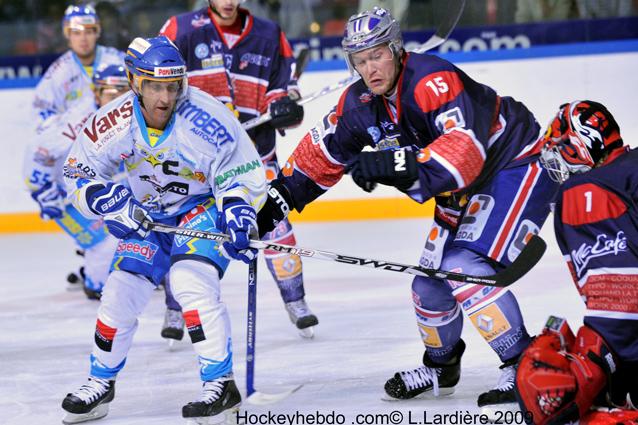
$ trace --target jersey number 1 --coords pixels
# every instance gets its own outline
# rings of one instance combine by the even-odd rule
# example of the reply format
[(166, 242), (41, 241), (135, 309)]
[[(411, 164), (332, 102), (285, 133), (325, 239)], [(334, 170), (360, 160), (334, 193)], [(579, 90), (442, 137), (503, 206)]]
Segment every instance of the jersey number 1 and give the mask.
[(584, 193), (585, 199), (586, 197), (585, 212), (587, 212), (588, 213), (592, 211), (592, 191), (588, 191)]

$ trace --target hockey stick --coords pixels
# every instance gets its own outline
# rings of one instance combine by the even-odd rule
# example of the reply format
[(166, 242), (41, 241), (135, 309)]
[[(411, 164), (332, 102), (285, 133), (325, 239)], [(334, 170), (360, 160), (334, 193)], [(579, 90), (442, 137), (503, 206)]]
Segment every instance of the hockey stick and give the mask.
[[(413, 52), (417, 53), (422, 53), (436, 47), (445, 42), (455, 27), (465, 7), (465, 0), (447, 0), (447, 10), (446, 19), (443, 20), (433, 35), (418, 49)], [(303, 105), (349, 85), (360, 79), (359, 75), (352, 75), (305, 97), (298, 102), (299, 105)], [(247, 121), (242, 124), (245, 130), (256, 127), (270, 121), (271, 117), (269, 113), (265, 114)]]
[(287, 397), (299, 389), (301, 385), (295, 387), (280, 393), (271, 394), (257, 391), (254, 387), (255, 353), (256, 331), (256, 313), (257, 291), (257, 265), (258, 257), (257, 257), (249, 263), (248, 280), (248, 297), (247, 320), (247, 341), (246, 364), (246, 393), (248, 402), (255, 405), (263, 405), (275, 403)]
[[(339, 254), (325, 251), (315, 250), (264, 241), (250, 240), (250, 247), (262, 250), (268, 249), (279, 252), (324, 260), (379, 269), (444, 280), (451, 280), (460, 282), (499, 287), (506, 287), (517, 281), (524, 275), (540, 260), (546, 249), (546, 244), (539, 236), (534, 235), (529, 240), (514, 262), (503, 270), (492, 275), (484, 276), (474, 276), (466, 274), (392, 262)], [(150, 230), (195, 238), (206, 239), (221, 242), (230, 240), (229, 236), (225, 234), (176, 227), (154, 222), (145, 221), (143, 225)]]

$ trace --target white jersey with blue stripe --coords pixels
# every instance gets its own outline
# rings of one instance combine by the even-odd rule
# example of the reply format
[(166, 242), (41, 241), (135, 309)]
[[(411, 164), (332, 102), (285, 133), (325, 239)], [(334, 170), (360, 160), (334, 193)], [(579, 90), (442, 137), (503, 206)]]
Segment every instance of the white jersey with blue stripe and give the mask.
[(91, 180), (106, 182), (112, 181), (118, 172), (120, 163), (124, 163), (126, 184), (130, 187), (135, 198), (143, 204), (155, 218), (168, 217), (185, 213), (207, 197), (214, 196), (219, 207), (225, 198), (234, 197), (243, 199), (258, 211), (265, 201), (266, 182), (264, 169), (253, 143), (229, 109), (216, 99), (198, 89), (191, 87), (178, 101), (173, 115), (160, 137), (153, 143), (150, 139), (137, 96), (131, 91), (101, 108), (87, 122), (79, 138), (73, 145), (63, 168), (63, 173), (67, 188), (76, 208), (89, 217), (93, 216), (87, 205), (83, 188)]
[[(35, 89), (35, 97), (33, 101), (34, 121), (37, 126), (41, 125), (44, 121), (55, 115), (63, 113), (71, 109), (88, 98), (93, 98), (92, 81), (75, 53), (69, 50), (54, 61), (49, 67)], [(113, 64), (124, 65), (124, 53), (114, 48), (97, 45), (94, 61), (92, 65), (94, 70)]]

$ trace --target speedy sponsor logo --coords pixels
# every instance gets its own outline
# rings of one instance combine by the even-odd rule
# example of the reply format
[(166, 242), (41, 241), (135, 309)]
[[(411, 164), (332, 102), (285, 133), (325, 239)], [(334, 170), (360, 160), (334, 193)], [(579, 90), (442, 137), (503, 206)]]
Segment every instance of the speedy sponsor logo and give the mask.
[(164, 77), (181, 76), (185, 75), (186, 71), (186, 66), (177, 66), (173, 67), (154, 67), (154, 77)]
[(149, 264), (152, 264), (152, 260), (158, 249), (158, 246), (152, 243), (145, 241), (119, 241), (116, 251), (116, 255), (130, 258), (142, 261)]
[(180, 105), (176, 112), (194, 125), (190, 130), (191, 132), (219, 148), (224, 144), (228, 142), (233, 142), (234, 140), (228, 130), (215, 118), (210, 114), (187, 100)]
[(227, 171), (215, 177), (215, 184), (220, 185), (224, 183), (228, 179), (240, 175), (245, 174), (255, 169), (260, 168), (262, 164), (260, 160), (254, 160), (254, 161), (247, 163), (241, 165), (233, 169)]
[(82, 178), (94, 178), (96, 174), (95, 170), (89, 166), (84, 164), (80, 162), (74, 157), (70, 157), (64, 165), (63, 168), (63, 173), (64, 177), (73, 179)]
[(110, 110), (101, 115), (99, 119), (97, 115), (93, 116), (91, 123), (84, 128), (84, 133), (93, 143), (97, 143), (100, 137), (104, 136), (112, 130), (124, 131), (124, 128), (120, 127), (124, 122), (124, 121), (132, 116), (133, 112), (133, 104), (132, 100), (128, 100), (118, 107)]
[(572, 250), (571, 254), (572, 262), (579, 277), (588, 264), (591, 259), (609, 255), (618, 255), (619, 253), (627, 251), (627, 240), (623, 231), (618, 231), (618, 232), (613, 240), (607, 234), (599, 234), (596, 239), (596, 241), (592, 246), (584, 243), (576, 250)]

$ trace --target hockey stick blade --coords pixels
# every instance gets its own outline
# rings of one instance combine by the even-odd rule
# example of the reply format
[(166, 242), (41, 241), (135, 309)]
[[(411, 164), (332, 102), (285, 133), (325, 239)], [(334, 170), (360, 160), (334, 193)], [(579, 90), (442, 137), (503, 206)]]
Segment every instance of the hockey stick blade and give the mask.
[(445, 15), (446, 19), (441, 22), (434, 35), (431, 36), (420, 48), (415, 50), (416, 53), (422, 53), (437, 47), (447, 40), (447, 39), (454, 29), (463, 12), (465, 5), (465, 0), (448, 0), (445, 2), (447, 5), (447, 11)]
[[(262, 250), (266, 249), (289, 254), (354, 265), (444, 280), (451, 280), (461, 282), (500, 287), (509, 286), (525, 274), (540, 260), (546, 249), (546, 244), (539, 236), (533, 235), (512, 264), (503, 270), (493, 275), (485, 276), (474, 276), (461, 273), (426, 268), (419, 266), (347, 255), (286, 245), (267, 241), (250, 240), (250, 247)], [(143, 226), (150, 230), (175, 234), (188, 237), (212, 240), (222, 242), (230, 240), (229, 236), (225, 234), (175, 227), (153, 222), (145, 221)]]
[(303, 386), (302, 384), (294, 387), (288, 390), (277, 393), (265, 393), (260, 391), (256, 391), (247, 397), (246, 401), (253, 405), (265, 405), (274, 404), (279, 402), (288, 397), (292, 394), (299, 390)]

